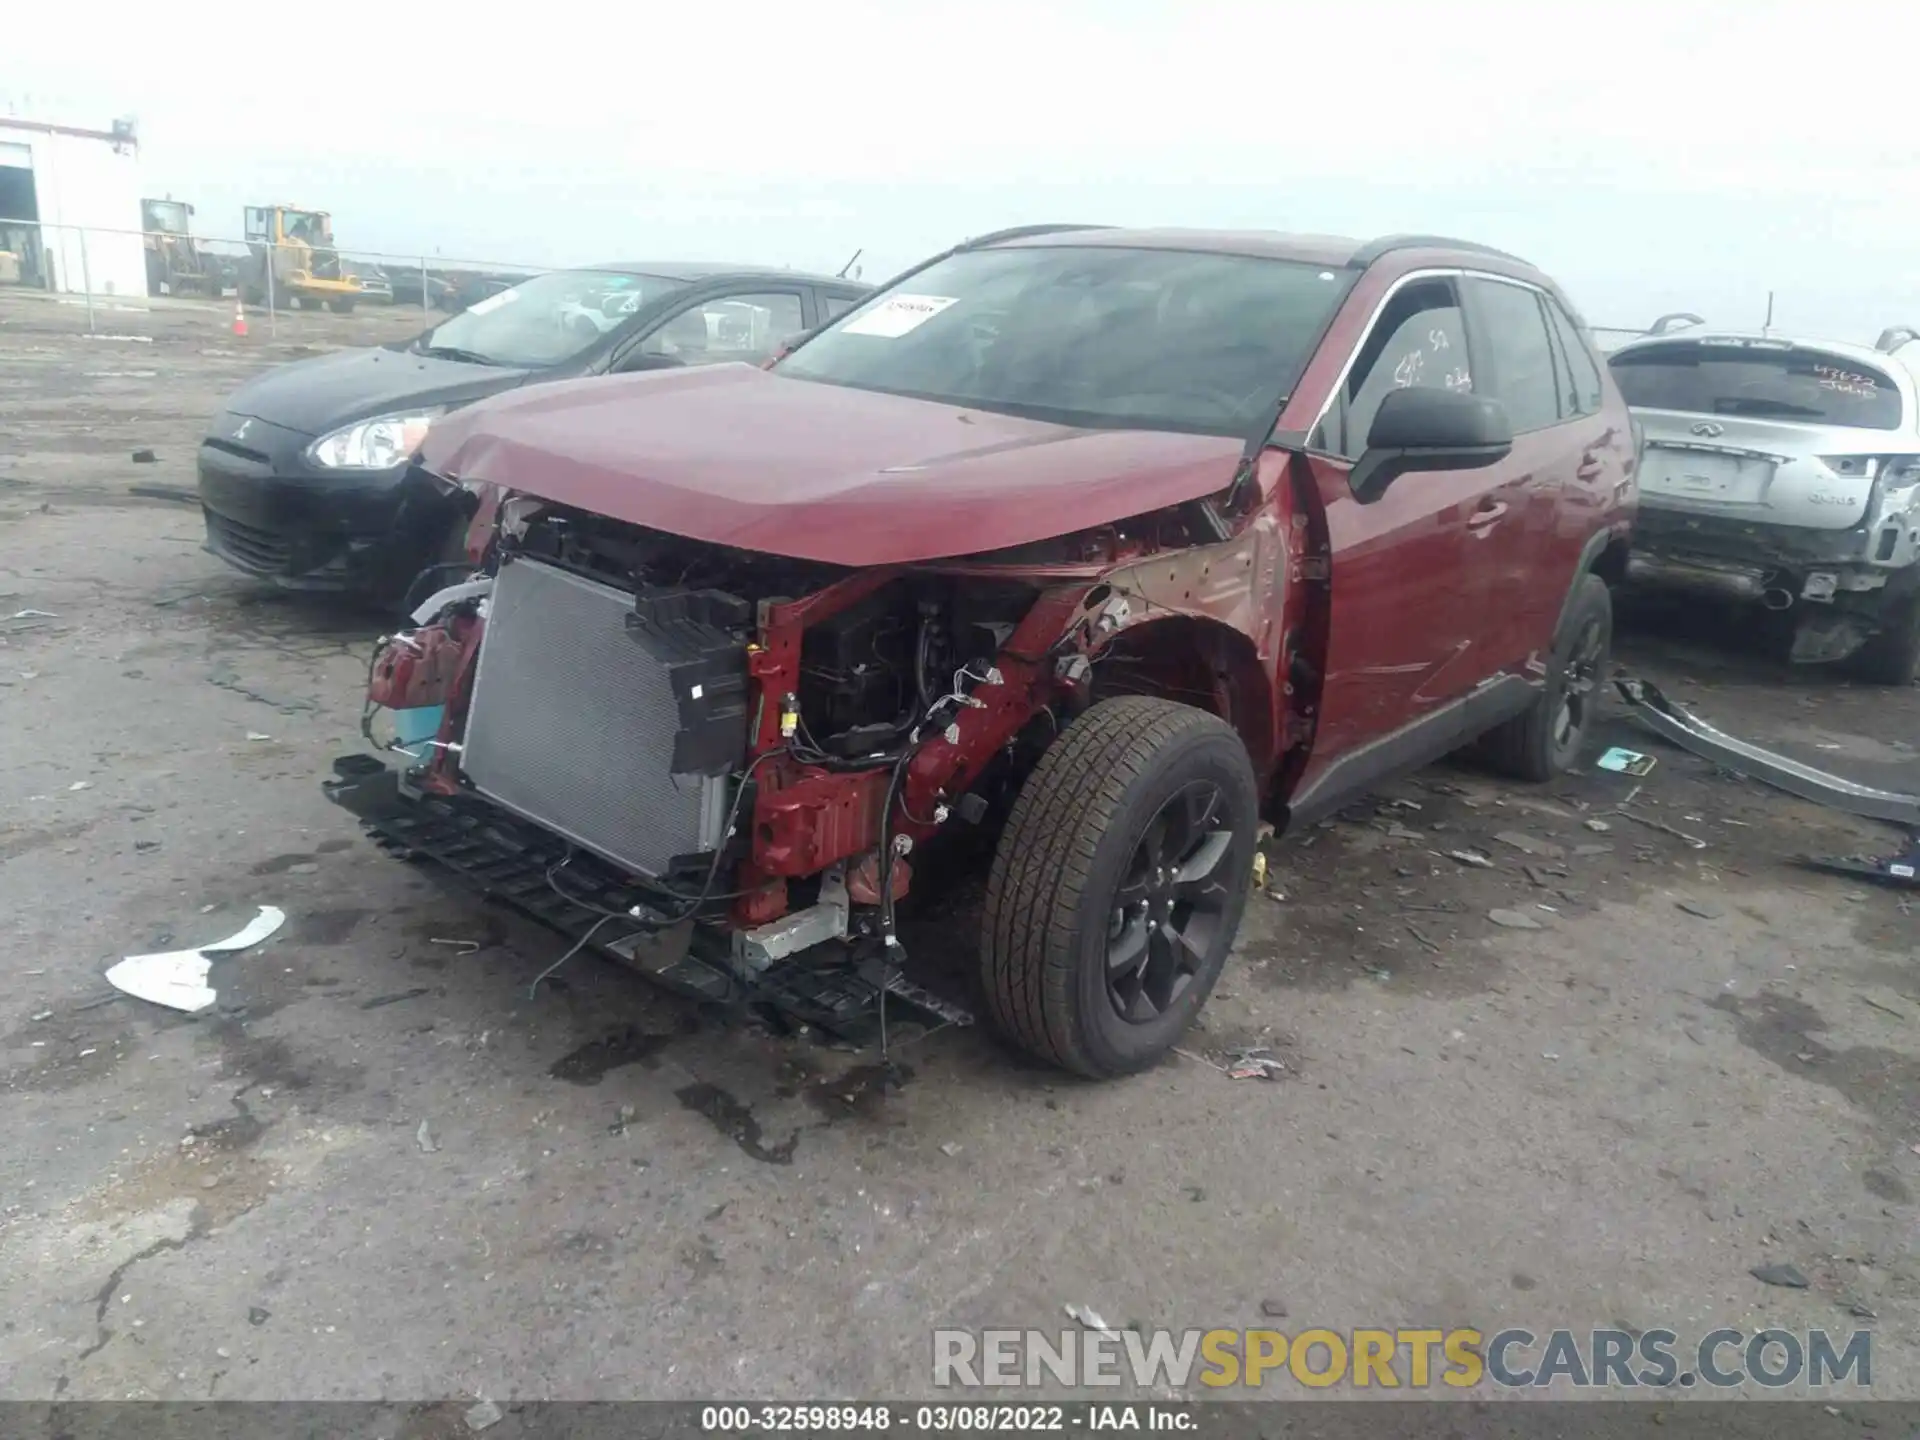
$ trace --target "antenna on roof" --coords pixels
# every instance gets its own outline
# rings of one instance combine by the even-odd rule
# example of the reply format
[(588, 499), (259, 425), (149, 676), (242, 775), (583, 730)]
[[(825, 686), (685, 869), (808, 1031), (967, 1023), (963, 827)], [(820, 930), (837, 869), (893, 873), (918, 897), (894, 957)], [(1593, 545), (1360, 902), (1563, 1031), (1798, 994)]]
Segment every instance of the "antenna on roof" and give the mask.
[(1763, 322), (1763, 333), (1771, 332), (1774, 309), (1775, 292), (1769, 290), (1767, 298), (1767, 304), (1765, 320)]
[(855, 250), (853, 255), (837, 273), (837, 278), (845, 278), (864, 252), (864, 247)]
[(1874, 347), (1877, 352), (1890, 354), (1905, 344), (1920, 339), (1920, 330), (1906, 326), (1895, 326), (1884, 330), (1876, 341)]

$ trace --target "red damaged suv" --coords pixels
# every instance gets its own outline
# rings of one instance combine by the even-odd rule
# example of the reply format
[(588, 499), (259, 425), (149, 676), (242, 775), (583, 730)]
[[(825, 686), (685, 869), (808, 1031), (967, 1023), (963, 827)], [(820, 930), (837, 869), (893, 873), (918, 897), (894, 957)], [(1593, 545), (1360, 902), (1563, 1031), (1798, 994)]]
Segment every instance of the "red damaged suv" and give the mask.
[(1592, 718), (1636, 493), (1632, 422), (1573, 309), (1547, 277), (1509, 254), (1431, 236), (1356, 242), (1299, 236), (1044, 226), (969, 241), (907, 273), (764, 368), (733, 365), (554, 384), (496, 397), (435, 423), (422, 463), (475, 496), (468, 567), (376, 655), (369, 700), (417, 742), (392, 762), (364, 754), (339, 760), (327, 789), (395, 853), (448, 865), (490, 894), (682, 990), (848, 1031), (894, 998), (964, 1021), (966, 1004), (906, 978), (901, 932), (928, 893), (985, 868), (978, 997), (1005, 1036), (1042, 1059), (1093, 1077), (1138, 1071), (1174, 1045), (1216, 982), (1242, 916), (1262, 814), (1285, 830), (1325, 815), (1380, 781), (1472, 743), (1512, 775), (1543, 781), (1575, 757)]

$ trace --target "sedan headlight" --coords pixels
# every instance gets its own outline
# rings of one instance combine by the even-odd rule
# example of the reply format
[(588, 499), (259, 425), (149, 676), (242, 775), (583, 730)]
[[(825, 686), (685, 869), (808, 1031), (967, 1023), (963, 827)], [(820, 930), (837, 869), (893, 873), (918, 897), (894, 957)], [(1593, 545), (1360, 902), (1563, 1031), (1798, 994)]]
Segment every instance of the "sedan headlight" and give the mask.
[(376, 471), (391, 469), (406, 463), (423, 442), (431, 423), (445, 407), (375, 417), (345, 426), (317, 439), (308, 449), (308, 459), (322, 468)]

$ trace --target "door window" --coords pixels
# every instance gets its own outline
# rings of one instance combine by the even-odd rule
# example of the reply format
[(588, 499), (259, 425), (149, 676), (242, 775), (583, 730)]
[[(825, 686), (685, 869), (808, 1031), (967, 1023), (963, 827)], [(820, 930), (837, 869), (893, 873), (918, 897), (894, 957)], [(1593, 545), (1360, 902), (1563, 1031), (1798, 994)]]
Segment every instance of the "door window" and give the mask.
[(1539, 293), (1531, 288), (1487, 279), (1469, 279), (1488, 374), (1482, 376), (1482, 390), (1500, 400), (1507, 411), (1515, 435), (1557, 424), (1562, 418), (1555, 357)]
[(1334, 404), (1311, 436), (1310, 447), (1354, 459), (1364, 452), (1372, 422), (1384, 397), (1394, 389), (1426, 387), (1471, 391), (1474, 387), (1460, 306), (1451, 281), (1437, 280), (1412, 283), (1394, 294), (1375, 321)]
[(822, 323), (829, 322), (857, 306), (863, 297), (856, 296), (838, 295), (821, 292), (819, 296)]
[(799, 293), (760, 292), (712, 297), (669, 319), (642, 342), (639, 354), (668, 357), (689, 365), (735, 361), (758, 363), (771, 357), (782, 344), (805, 329)]
[(1567, 393), (1563, 395), (1561, 412), (1563, 419), (1597, 414), (1603, 406), (1603, 391), (1599, 368), (1579, 328), (1555, 300), (1547, 296), (1544, 301), (1549, 319), (1557, 335), (1570, 372), (1565, 378)]

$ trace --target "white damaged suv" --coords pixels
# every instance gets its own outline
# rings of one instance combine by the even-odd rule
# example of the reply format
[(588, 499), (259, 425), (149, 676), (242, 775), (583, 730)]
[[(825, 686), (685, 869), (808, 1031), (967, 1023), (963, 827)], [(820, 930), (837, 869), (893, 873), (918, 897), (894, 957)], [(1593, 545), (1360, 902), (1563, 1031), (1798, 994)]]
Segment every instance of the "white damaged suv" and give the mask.
[(1792, 660), (1848, 663), (1862, 678), (1885, 684), (1911, 684), (1920, 670), (1920, 331), (1886, 330), (1874, 347), (1756, 333), (1669, 330), (1624, 343), (1608, 357), (1611, 370), (1644, 435), (1639, 515), (1627, 572), (1630, 583), (1717, 592), (1793, 613)]

